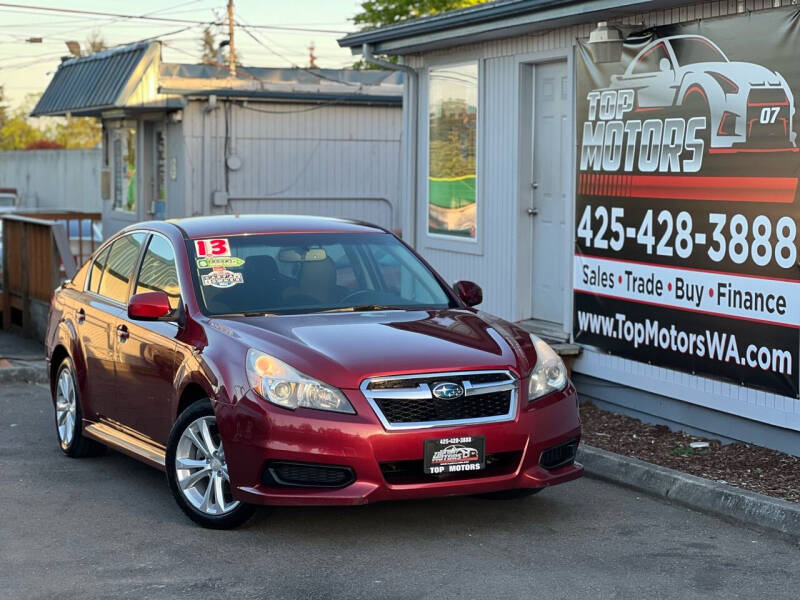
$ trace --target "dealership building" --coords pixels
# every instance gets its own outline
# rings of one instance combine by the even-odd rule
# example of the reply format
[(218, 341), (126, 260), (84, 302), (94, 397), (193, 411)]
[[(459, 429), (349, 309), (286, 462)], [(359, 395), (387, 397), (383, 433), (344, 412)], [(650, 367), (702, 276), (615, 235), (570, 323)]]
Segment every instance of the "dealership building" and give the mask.
[(754, 443), (800, 455), (800, 403), (798, 385), (800, 342), (800, 269), (798, 265), (798, 178), (800, 174), (795, 103), (800, 87), (796, 2), (784, 0), (755, 0), (722, 2), (517, 0), (494, 2), (349, 35), (339, 43), (376, 64), (391, 56), (399, 61), (384, 65), (404, 72), (401, 224), (404, 238), (449, 280), (472, 279), (484, 288), (483, 309), (524, 325), (576, 354), (572, 372), (581, 395), (599, 406), (712, 437)]

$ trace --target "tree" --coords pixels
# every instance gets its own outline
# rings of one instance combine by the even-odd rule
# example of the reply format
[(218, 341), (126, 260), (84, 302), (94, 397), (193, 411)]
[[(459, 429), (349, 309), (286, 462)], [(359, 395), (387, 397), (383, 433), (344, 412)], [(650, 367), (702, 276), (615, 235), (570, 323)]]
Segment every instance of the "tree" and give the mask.
[[(29, 94), (21, 105), (4, 122), (0, 118), (0, 150), (17, 150), (65, 148), (72, 149), (97, 147), (100, 143), (102, 131), (99, 119), (88, 117), (47, 118), (37, 122), (27, 116), (40, 94)], [(41, 126), (34, 125), (35, 122), (46, 124)]]
[(48, 133), (51, 142), (64, 148), (70, 149), (91, 148), (99, 146), (101, 142), (102, 128), (99, 120), (92, 117), (66, 117), (64, 120), (55, 124)]
[(8, 118), (5, 121), (0, 129), (0, 151), (7, 150), (20, 150), (25, 149), (33, 144), (46, 138), (45, 132), (31, 125), (27, 118), (27, 111), (20, 107)]
[(4, 125), (8, 118), (7, 113), (7, 107), (5, 103), (5, 94), (4, 87), (0, 84), (0, 129)]
[[(354, 16), (352, 20), (363, 29), (371, 29), (390, 25), (401, 21), (467, 7), (486, 2), (489, 0), (366, 0), (361, 3), (361, 11)], [(380, 68), (365, 62), (362, 58), (351, 66), (355, 69), (375, 69)], [(397, 57), (387, 57), (393, 62), (397, 61)]]
[(108, 45), (99, 30), (94, 29), (88, 36), (82, 50), (82, 55), (87, 56), (108, 49)]
[(212, 64), (216, 63), (217, 58), (215, 34), (212, 32), (210, 25), (204, 28), (201, 38), (201, 63), (206, 64)]
[(354, 16), (353, 21), (356, 25), (360, 25), (364, 29), (370, 29), (393, 24), (408, 19), (431, 15), (446, 11), (468, 7), (488, 1), (486, 0), (365, 0), (361, 5), (361, 11)]

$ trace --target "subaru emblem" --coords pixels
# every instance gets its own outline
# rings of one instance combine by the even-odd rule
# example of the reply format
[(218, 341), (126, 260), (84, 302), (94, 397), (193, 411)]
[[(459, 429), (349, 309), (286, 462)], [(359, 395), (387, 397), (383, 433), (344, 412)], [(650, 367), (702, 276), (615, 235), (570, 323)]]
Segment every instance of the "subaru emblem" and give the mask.
[(432, 393), (435, 398), (443, 400), (451, 400), (459, 398), (464, 395), (464, 389), (460, 384), (449, 382), (443, 382), (434, 385), (432, 389)]

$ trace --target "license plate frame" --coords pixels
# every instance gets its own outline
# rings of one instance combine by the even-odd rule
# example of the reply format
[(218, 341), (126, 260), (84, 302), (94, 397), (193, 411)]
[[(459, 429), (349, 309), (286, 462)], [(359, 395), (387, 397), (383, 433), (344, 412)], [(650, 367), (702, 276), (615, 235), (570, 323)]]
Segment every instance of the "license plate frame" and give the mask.
[(485, 436), (453, 436), (449, 437), (433, 438), (424, 440), (424, 473), (428, 475), (441, 476), (479, 472), (485, 469), (486, 454), (485, 449)]

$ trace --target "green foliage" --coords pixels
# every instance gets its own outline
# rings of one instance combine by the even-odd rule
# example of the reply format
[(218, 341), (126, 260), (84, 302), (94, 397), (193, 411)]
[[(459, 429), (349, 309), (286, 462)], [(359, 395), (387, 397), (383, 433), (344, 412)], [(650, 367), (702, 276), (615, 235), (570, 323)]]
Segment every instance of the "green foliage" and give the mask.
[(205, 27), (201, 36), (200, 44), (201, 58), (201, 63), (206, 64), (214, 64), (216, 61), (216, 44), (215, 35), (210, 26)]
[[(12, 112), (9, 117), (0, 107), (0, 150), (15, 150), (61, 148), (75, 149), (82, 148), (92, 148), (98, 146), (101, 140), (101, 125), (97, 119), (88, 117), (71, 117), (52, 119), (47, 119), (44, 126), (35, 125), (33, 120), (28, 115), (37, 98), (37, 95), (29, 95), (24, 104)], [(0, 104), (3, 97), (0, 93)]]
[(405, 20), (434, 14), (446, 11), (468, 7), (488, 1), (486, 0), (367, 0), (361, 3), (361, 11), (354, 16), (353, 22), (365, 29), (375, 28), (393, 24)]
[[(352, 20), (363, 29), (370, 29), (382, 27), (410, 19), (471, 6), (486, 2), (489, 0), (366, 0), (361, 3), (361, 11), (354, 16)], [(351, 68), (356, 69), (380, 69), (380, 67), (366, 63), (363, 59), (354, 63)], [(397, 62), (397, 56), (382, 57), (393, 62)]]

